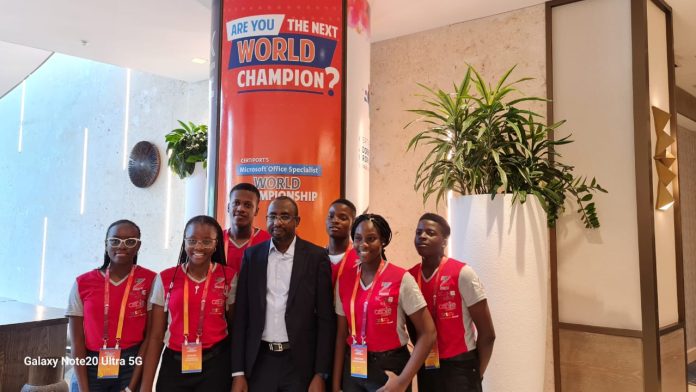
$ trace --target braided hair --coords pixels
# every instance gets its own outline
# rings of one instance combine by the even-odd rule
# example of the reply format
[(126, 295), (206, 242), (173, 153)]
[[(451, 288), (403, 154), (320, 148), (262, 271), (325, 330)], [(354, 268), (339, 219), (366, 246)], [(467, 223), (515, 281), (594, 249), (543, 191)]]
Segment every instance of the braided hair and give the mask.
[[(105, 242), (108, 237), (108, 232), (114, 227), (123, 224), (127, 224), (133, 226), (137, 230), (139, 239), (141, 236), (141, 231), (139, 227), (133, 222), (129, 220), (125, 219), (121, 219), (114, 222), (108, 227), (106, 233), (105, 238)], [(110, 263), (110, 259), (106, 250), (106, 245), (105, 247), (104, 256), (104, 260), (102, 266), (98, 268), (100, 271), (104, 272)], [(133, 260), (133, 264), (136, 265), (137, 263), (137, 253)]]
[(385, 249), (391, 241), (392, 237), (392, 231), (386, 219), (380, 215), (376, 214), (367, 213), (359, 216), (355, 219), (351, 228), (351, 239), (354, 240), (356, 230), (360, 223), (366, 221), (370, 221), (374, 226), (379, 234), (382, 245), (381, 255), (384, 260), (387, 260)]
[[(211, 257), (211, 262), (226, 265), (226, 256), (224, 252), (224, 243), (223, 230), (217, 221), (212, 217), (204, 215), (200, 215), (192, 218), (187, 222), (184, 231), (184, 235), (189, 226), (195, 223), (211, 226), (215, 230), (217, 237), (216, 247), (214, 252)], [(185, 251), (185, 240), (183, 237), (178, 260), (178, 265), (184, 264), (187, 260), (187, 255)]]

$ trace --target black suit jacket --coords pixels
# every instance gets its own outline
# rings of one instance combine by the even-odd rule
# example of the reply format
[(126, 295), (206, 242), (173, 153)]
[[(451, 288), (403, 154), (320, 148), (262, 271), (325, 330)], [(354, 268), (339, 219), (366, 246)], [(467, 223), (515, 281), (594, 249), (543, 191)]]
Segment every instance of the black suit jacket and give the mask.
[[(333, 307), (333, 299), (330, 263), (327, 250), (297, 237), (295, 247), (285, 317), (286, 327), (291, 347), (292, 360), (302, 380), (308, 384), (315, 373), (330, 374), (332, 370), (333, 352), (335, 344), (335, 315)], [(262, 334), (265, 324), (268, 257), (271, 239), (245, 250), (239, 276), (232, 333), (232, 372), (244, 371), (246, 378), (263, 375), (253, 375), (254, 366), (260, 347)]]

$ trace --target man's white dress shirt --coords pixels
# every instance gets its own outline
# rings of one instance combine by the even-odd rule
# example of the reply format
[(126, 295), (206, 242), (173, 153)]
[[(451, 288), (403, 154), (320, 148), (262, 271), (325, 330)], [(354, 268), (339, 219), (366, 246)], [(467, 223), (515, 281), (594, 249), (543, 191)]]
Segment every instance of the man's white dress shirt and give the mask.
[(285, 253), (281, 253), (275, 246), (274, 242), (270, 240), (270, 245), (268, 257), (267, 274), (266, 309), (265, 325), (262, 335), (262, 340), (269, 342), (289, 342), (285, 321), (285, 316), (293, 263), (293, 257), (295, 252), (296, 238), (295, 236)]

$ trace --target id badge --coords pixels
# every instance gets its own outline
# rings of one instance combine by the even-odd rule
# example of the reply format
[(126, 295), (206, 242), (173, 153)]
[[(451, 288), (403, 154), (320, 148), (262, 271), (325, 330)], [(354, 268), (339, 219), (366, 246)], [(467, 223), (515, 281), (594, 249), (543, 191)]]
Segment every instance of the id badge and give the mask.
[(100, 348), (99, 353), (97, 375), (97, 379), (109, 379), (118, 378), (119, 372), (120, 358), (121, 348)]
[(367, 353), (368, 355), (367, 345), (363, 344), (351, 344), (351, 376), (353, 377), (367, 379)]
[(437, 341), (433, 344), (433, 345), (425, 360), (425, 369), (440, 369), (439, 353)]
[(182, 373), (198, 373), (202, 372), (202, 345), (199, 341), (198, 343), (189, 343), (182, 345)]

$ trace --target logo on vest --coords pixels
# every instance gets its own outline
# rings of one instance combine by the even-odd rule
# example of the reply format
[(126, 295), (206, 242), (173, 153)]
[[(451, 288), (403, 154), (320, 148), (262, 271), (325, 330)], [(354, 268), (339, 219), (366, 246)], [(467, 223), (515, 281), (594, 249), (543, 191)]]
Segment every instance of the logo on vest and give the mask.
[(393, 316), (393, 312), (392, 308), (388, 306), (385, 306), (374, 310), (374, 315), (376, 316), (375, 321), (377, 325), (390, 324), (394, 323)]
[(145, 278), (137, 278), (136, 280), (135, 278), (135, 283), (132, 289), (134, 293), (135, 292), (141, 290), (145, 291), (144, 290), (144, 286)]
[(139, 299), (139, 300), (131, 302), (129, 302), (127, 306), (128, 306), (129, 309), (137, 308), (141, 308), (145, 306), (145, 301), (141, 299)]
[(381, 285), (381, 287), (378, 293), (378, 295), (383, 296), (388, 296), (389, 294), (389, 288), (391, 287), (392, 283), (393, 282), (382, 282)]

